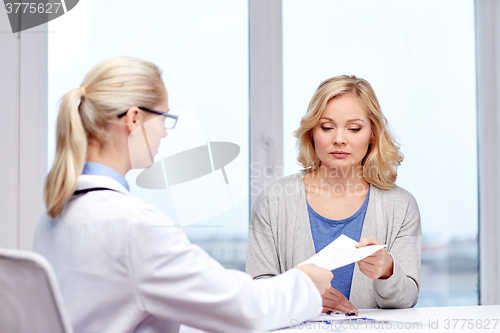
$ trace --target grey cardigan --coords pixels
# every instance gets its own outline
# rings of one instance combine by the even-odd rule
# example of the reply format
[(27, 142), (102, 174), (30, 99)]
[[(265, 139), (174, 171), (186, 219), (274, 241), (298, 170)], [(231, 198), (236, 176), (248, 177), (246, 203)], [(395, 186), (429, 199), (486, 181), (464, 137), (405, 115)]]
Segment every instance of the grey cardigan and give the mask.
[[(421, 231), (420, 216), (417, 204), (413, 196), (405, 190), (397, 186), (389, 190), (383, 190), (371, 185), (369, 201), (361, 236), (371, 238), (387, 245), (386, 249), (394, 258), (393, 276), (385, 280), (372, 280), (360, 272), (357, 263), (355, 267), (350, 296), (350, 302), (359, 309), (376, 308), (412, 308), (418, 301), (421, 249)], [(305, 173), (300, 173), (272, 181), (258, 196), (252, 209), (248, 243), (248, 251), (246, 271), (255, 279), (270, 277), (280, 274), (296, 266), (316, 253), (311, 232), (303, 179)]]

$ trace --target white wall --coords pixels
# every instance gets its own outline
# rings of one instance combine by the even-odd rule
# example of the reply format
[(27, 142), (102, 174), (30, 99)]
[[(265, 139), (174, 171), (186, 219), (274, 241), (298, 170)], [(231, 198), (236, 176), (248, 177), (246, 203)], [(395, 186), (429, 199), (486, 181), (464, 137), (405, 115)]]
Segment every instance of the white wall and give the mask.
[(0, 69), (0, 102), (3, 127), (0, 133), (1, 146), (0, 159), (0, 246), (31, 250), (34, 230), (36, 224), (43, 210), (42, 193), (47, 169), (47, 34), (46, 25), (33, 28), (28, 31), (12, 34), (5, 7), (1, 5), (0, 12)]
[(12, 33), (5, 8), (1, 5), (0, 12), (0, 103), (2, 107), (0, 114), (2, 118), (4, 126), (0, 132), (0, 141), (3, 143), (0, 152), (0, 246), (15, 248), (19, 248), (19, 233), (18, 229), (19, 211), (18, 203), (19, 189), (19, 68), (19, 49), (20, 41), (17, 34)]

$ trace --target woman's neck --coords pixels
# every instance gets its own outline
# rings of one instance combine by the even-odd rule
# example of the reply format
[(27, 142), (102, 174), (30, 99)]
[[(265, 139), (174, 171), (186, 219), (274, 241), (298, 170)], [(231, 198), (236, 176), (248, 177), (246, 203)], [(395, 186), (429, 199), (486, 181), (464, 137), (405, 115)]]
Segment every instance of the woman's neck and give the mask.
[(95, 140), (89, 140), (87, 148), (87, 161), (99, 163), (110, 167), (117, 171), (122, 175), (125, 176), (130, 169), (130, 162), (128, 156), (128, 152), (124, 154), (120, 149), (115, 147), (111, 144), (102, 144)]
[(348, 195), (350, 193), (365, 193), (368, 191), (369, 183), (363, 178), (363, 167), (359, 164), (358, 166), (338, 167), (331, 167), (321, 166), (315, 170), (310, 172), (306, 176), (305, 185), (310, 187), (312, 186), (318, 189), (322, 189), (321, 192), (330, 193), (331, 195), (338, 196)]

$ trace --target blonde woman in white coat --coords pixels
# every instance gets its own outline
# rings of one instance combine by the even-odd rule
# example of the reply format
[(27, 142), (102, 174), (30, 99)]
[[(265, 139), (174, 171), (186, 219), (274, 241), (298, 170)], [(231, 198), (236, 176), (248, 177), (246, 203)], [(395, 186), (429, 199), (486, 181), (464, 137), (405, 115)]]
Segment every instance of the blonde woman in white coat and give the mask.
[(150, 165), (152, 155), (156, 154), (161, 138), (167, 136), (166, 127), (173, 128), (177, 119), (168, 113), (167, 93), (159, 70), (154, 64), (133, 58), (119, 57), (101, 61), (86, 76), (80, 88), (69, 91), (62, 100), (57, 122), (57, 150), (55, 162), (46, 180), (45, 197), (47, 211), (37, 226), (33, 249), (47, 258), (55, 270), (71, 322), (76, 332), (177, 332), (182, 324), (213, 332), (242, 332), (254, 330), (266, 330), (290, 325), (292, 319), (299, 322), (319, 314), (322, 308), (322, 295), (330, 285), (331, 272), (312, 265), (303, 265), (275, 278), (264, 281), (253, 281), (249, 275), (239, 271), (225, 269), (201, 249), (190, 243), (185, 234), (155, 206), (146, 203), (130, 194), (124, 176), (133, 167), (146, 167)]

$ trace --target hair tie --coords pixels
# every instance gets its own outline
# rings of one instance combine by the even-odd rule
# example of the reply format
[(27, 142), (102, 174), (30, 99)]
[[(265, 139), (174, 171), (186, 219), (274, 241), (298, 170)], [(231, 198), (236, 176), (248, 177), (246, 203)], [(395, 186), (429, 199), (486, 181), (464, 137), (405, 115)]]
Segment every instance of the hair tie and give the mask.
[(80, 87), (80, 90), (82, 97), (86, 95), (86, 91), (85, 87)]

